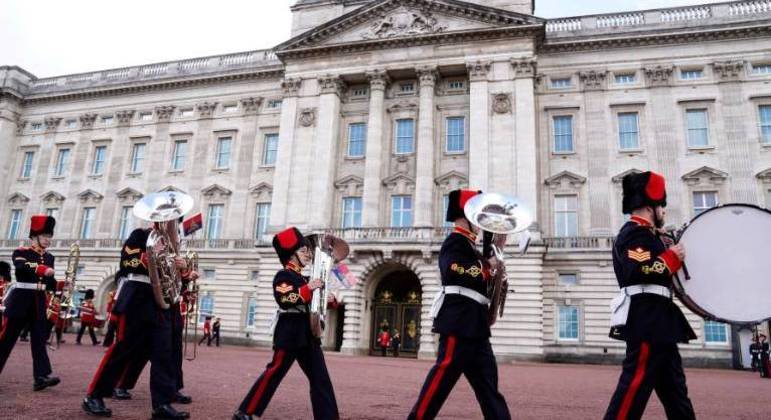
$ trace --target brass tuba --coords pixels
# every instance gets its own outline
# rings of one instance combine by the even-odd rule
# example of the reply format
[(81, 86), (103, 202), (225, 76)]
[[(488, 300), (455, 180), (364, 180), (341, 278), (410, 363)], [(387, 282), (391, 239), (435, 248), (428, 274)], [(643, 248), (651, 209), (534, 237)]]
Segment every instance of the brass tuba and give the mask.
[(349, 246), (346, 241), (332, 235), (324, 234), (315, 234), (307, 236), (307, 238), (313, 250), (313, 264), (310, 280), (317, 279), (321, 280), (323, 286), (313, 291), (310, 310), (311, 326), (311, 330), (315, 337), (322, 337), (326, 315), (327, 304), (329, 295), (329, 281), (331, 272), (335, 265), (346, 258), (350, 251)]
[(181, 289), (181, 277), (174, 261), (179, 257), (180, 242), (178, 220), (192, 209), (193, 201), (191, 197), (185, 194), (177, 192), (160, 192), (147, 195), (134, 206), (133, 212), (136, 217), (153, 223), (153, 228), (148, 238), (147, 245), (148, 267), (149, 275), (156, 303), (161, 309), (167, 309), (173, 304), (179, 302)]
[(77, 242), (71, 245), (68, 256), (67, 265), (65, 271), (65, 283), (62, 291), (55, 291), (52, 296), (47, 307), (47, 319), (54, 320), (61, 315), (62, 311), (66, 312), (66, 316), (69, 317), (70, 311), (73, 305), (73, 297), (75, 289), (75, 285), (80, 256), (80, 248)]
[[(509, 288), (503, 252), (503, 248), (506, 243), (507, 235), (526, 231), (533, 223), (533, 215), (520, 201), (513, 197), (495, 193), (483, 193), (473, 197), (465, 204), (464, 211), (466, 217), (471, 223), (485, 232), (485, 243), (483, 257), (495, 259), (491, 267), (492, 281), (488, 282), (488, 297), (491, 302), (489, 307), (488, 318), (489, 324), (493, 325), (503, 314)], [(487, 260), (482, 262), (488, 264)]]

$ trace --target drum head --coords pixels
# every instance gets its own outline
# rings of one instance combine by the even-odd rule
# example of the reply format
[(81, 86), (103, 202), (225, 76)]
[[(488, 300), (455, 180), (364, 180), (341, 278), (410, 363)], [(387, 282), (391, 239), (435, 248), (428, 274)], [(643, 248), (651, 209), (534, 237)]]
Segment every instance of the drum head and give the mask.
[(682, 269), (679, 274), (681, 293), (685, 304), (696, 313), (704, 317), (737, 324), (759, 323), (771, 317), (771, 218), (771, 212), (752, 205), (732, 204), (711, 209), (697, 216), (685, 230), (680, 239), (686, 250), (686, 265), (692, 280), (686, 280)]

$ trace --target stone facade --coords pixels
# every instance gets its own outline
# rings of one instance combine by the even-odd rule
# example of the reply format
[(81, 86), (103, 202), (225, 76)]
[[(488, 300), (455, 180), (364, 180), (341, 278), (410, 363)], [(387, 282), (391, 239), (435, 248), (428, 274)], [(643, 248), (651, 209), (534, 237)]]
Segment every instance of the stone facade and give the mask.
[[(306, 230), (331, 229), (352, 243), (351, 270), (362, 280), (353, 288), (339, 292), (344, 309), (332, 312), (325, 344), (349, 353), (367, 353), (371, 346), (381, 280), (406, 270), (417, 276), (419, 356), (431, 357), (437, 348), (427, 311), (439, 285), (436, 262), (443, 235), (443, 196), (453, 189), (466, 186), (516, 195), (526, 202), (537, 216), (534, 245), (526, 256), (513, 255), (507, 260), (511, 291), (505, 314), (492, 330), (496, 354), (503, 359), (616, 361), (624, 346), (607, 338), (609, 301), (617, 289), (609, 252), (612, 236), (624, 222), (620, 209), (620, 178), (628, 172), (653, 169), (669, 179), (669, 221), (684, 223), (711, 200), (769, 205), (771, 180), (771, 120), (771, 65), (771, 3), (767, 0), (546, 20), (532, 16), (531, 1), (466, 2), (434, 0), (338, 1), (303, 0), (294, 5), (293, 38), (269, 51), (256, 51), (41, 79), (17, 67), (0, 67), (0, 183), (0, 256), (7, 258), (25, 235), (30, 214), (52, 210), (59, 219), (54, 249), (61, 271), (67, 246), (83, 235), (85, 219), (90, 220), (87, 238), (80, 239), (83, 255), (79, 286), (97, 289), (97, 306), (103, 307), (116, 270), (123, 212), (148, 192), (173, 189), (193, 195), (197, 210), (220, 219), (215, 238), (192, 238), (188, 245), (201, 251), (202, 294), (211, 298), (226, 337), (268, 346), (273, 311), (271, 279), (279, 265), (269, 244), (270, 233), (290, 223)], [(730, 365), (733, 337), (727, 328), (724, 342), (704, 342), (704, 320), (687, 313), (700, 338), (683, 349), (687, 360)], [(358, 228), (341, 229), (344, 197), (361, 199)], [(411, 200), (409, 227), (393, 226), (392, 199), (405, 196)], [(352, 127), (365, 125), (362, 150), (350, 145)], [(564, 309), (575, 310), (576, 318), (565, 318)], [(411, 132), (397, 130), (406, 119)]]

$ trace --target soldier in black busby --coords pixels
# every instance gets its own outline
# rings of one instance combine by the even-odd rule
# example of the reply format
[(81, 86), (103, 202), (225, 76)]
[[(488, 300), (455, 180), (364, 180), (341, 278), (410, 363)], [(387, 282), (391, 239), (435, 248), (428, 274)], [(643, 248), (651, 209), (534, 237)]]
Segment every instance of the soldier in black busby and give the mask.
[(761, 348), (757, 331), (753, 336), (752, 342), (749, 346), (749, 350), (751, 357), (751, 370), (754, 372), (758, 371), (760, 366), (760, 356)]
[(88, 330), (93, 345), (95, 346), (99, 344), (95, 332), (95, 328), (97, 325), (96, 312), (93, 300), (95, 296), (95, 293), (93, 289), (87, 289), (85, 292), (83, 301), (80, 308), (80, 322), (81, 324), (76, 339), (76, 344), (80, 345), (84, 332)]
[(688, 394), (682, 362), (677, 345), (697, 338), (681, 311), (672, 299), (672, 278), (681, 267), (685, 258), (685, 250), (681, 243), (668, 248), (660, 235), (665, 220), (667, 199), (664, 177), (652, 172), (626, 175), (623, 180), (623, 212), (631, 215), (618, 234), (613, 250), (614, 268), (621, 292), (613, 303), (611, 338), (624, 341), (627, 347), (621, 375), (605, 416), (606, 420), (641, 419), (651, 392), (656, 391), (669, 419), (695, 419), (695, 414)]
[(446, 221), (455, 223), (453, 230), (443, 243), (439, 256), (439, 267), (443, 286), (432, 308), (434, 319), (433, 332), (440, 334), (438, 356), (435, 364), (429, 372), (418, 398), (409, 415), (409, 419), (422, 420), (435, 418), (461, 375), (465, 376), (473, 389), (485, 419), (511, 419), (506, 401), (498, 389), (498, 376), (496, 360), (490, 343), (490, 329), (488, 311), (487, 282), (491, 280), (488, 263), (476, 246), (479, 229), (471, 224), (465, 216), (464, 207), (469, 200), (482, 192), (471, 190), (455, 190), (450, 193)]
[(23, 328), (28, 325), (30, 332), (34, 383), (33, 388), (36, 392), (60, 383), (59, 378), (51, 376), (52, 371), (46, 348), (46, 340), (48, 331), (46, 291), (61, 290), (65, 283), (55, 281), (54, 263), (56, 258), (47, 251), (53, 236), (56, 221), (52, 216), (36, 215), (31, 218), (29, 237), (32, 241), (31, 246), (18, 248), (11, 254), (16, 276), (16, 280), (4, 300), (5, 307), (2, 324), (0, 328), (0, 372), (1, 372)]
[(769, 349), (769, 344), (766, 340), (766, 336), (763, 334), (759, 334), (759, 345), (760, 353), (759, 351), (760, 361), (759, 365), (760, 375), (763, 378), (767, 378), (771, 377), (771, 367)]
[(322, 282), (318, 279), (308, 279), (301, 274), (303, 267), (311, 263), (313, 256), (308, 243), (299, 230), (295, 228), (289, 228), (274, 236), (273, 245), (284, 268), (278, 271), (273, 280), (274, 297), (279, 306), (274, 334), (274, 354), (272, 360), (250, 390), (233, 416), (234, 420), (252, 419), (252, 415), (261, 416), (285, 375), (296, 360), (310, 382), (310, 395), (315, 420), (338, 419), (339, 415), (333, 388), (327, 369), (319, 339), (312, 334), (309, 310), (313, 290), (322, 287)]

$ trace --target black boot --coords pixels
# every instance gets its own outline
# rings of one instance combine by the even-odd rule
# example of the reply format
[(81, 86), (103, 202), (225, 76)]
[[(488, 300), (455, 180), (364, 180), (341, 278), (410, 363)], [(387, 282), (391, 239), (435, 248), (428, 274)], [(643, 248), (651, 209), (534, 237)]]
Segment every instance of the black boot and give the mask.
[(169, 404), (165, 404), (159, 406), (154, 409), (152, 415), (152, 419), (186, 419), (190, 417), (190, 415), (188, 412), (178, 411), (175, 408)]
[(233, 415), (232, 420), (251, 420), (253, 419), (251, 415), (246, 414), (239, 410), (240, 411), (236, 411)]
[(189, 396), (185, 395), (178, 391), (174, 394), (173, 401), (174, 402), (181, 404), (191, 404), (193, 399)]
[(128, 400), (132, 399), (132, 394), (125, 389), (119, 388), (115, 388), (113, 391), (113, 399), (122, 400)]
[(97, 398), (85, 397), (82, 403), (82, 407), (86, 413), (93, 416), (104, 417), (111, 417), (112, 413), (110, 409), (106, 407), (102, 398)]
[(43, 377), (39, 377), (35, 378), (33, 389), (34, 391), (38, 391), (42, 390), (46, 388), (55, 386), (60, 383), (60, 379), (58, 377), (50, 376), (45, 376)]

